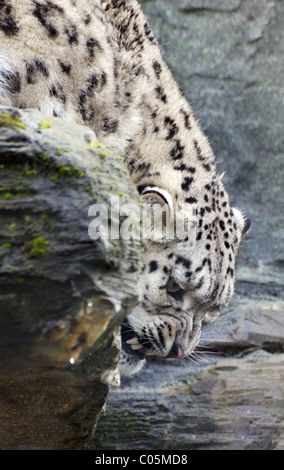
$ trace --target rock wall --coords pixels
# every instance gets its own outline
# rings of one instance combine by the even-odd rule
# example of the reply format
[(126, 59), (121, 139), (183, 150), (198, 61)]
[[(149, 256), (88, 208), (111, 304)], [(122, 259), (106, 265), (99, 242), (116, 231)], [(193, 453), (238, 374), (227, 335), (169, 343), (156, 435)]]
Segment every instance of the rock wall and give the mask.
[[(89, 235), (90, 222), (95, 218), (88, 216), (90, 207), (101, 202), (110, 210), (110, 195), (119, 196), (121, 203), (138, 200), (136, 192), (121, 158), (109, 152), (95, 139), (95, 135), (88, 128), (72, 124), (56, 118), (48, 119), (36, 110), (19, 110), (0, 108), (0, 355), (1, 359), (0, 382), (0, 445), (2, 449), (66, 449), (82, 447), (91, 434), (104, 403), (110, 384), (118, 380), (116, 369), (120, 348), (120, 338), (116, 330), (121, 321), (136, 303), (136, 287), (140, 255), (140, 241), (119, 239), (92, 240)], [(107, 223), (112, 224), (112, 214), (109, 210)]]
[(146, 0), (140, 2), (160, 44), (165, 58), (199, 118), (214, 149), (221, 173), (225, 171), (224, 181), (234, 204), (245, 210), (252, 220), (252, 229), (241, 245), (235, 298), (229, 308), (224, 310), (218, 320), (205, 330), (200, 344), (201, 348), (191, 359), (182, 363), (152, 361), (140, 375), (124, 381), (120, 389), (113, 389), (109, 395), (105, 414), (100, 418), (94, 442), (90, 446), (94, 449), (186, 450), (198, 449), (284, 449), (284, 416), (283, 399), (284, 367), (284, 216), (283, 203), (284, 199), (283, 102), (281, 98), (283, 94), (283, 2), (259, 0), (192, 0), (162, 1)]

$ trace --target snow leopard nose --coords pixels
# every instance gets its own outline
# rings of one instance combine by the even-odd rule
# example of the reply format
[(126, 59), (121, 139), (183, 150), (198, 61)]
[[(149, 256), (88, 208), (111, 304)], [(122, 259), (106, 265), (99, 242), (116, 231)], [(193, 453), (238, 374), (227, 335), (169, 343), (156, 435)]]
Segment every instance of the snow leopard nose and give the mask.
[(178, 343), (174, 343), (171, 350), (168, 355), (167, 358), (181, 359), (185, 358), (185, 356), (184, 352), (181, 347)]

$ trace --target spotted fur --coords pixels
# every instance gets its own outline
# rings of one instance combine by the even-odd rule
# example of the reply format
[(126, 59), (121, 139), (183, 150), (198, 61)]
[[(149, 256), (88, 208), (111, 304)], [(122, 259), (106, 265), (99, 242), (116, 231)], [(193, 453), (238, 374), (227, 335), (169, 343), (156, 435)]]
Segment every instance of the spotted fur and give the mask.
[(121, 372), (127, 373), (139, 370), (147, 355), (182, 358), (190, 354), (198, 342), (203, 322), (215, 320), (221, 306), (228, 303), (233, 293), (237, 250), (241, 239), (249, 225), (239, 210), (230, 207), (229, 199), (215, 165), (214, 154), (189, 104), (178, 87), (162, 57), (155, 37), (135, 0), (2, 0), (0, 6), (0, 88), (1, 104), (24, 108), (37, 108), (45, 113), (89, 126), (95, 131), (97, 138), (123, 155), (131, 176), (151, 212), (157, 202), (166, 208), (177, 223), (179, 218), (187, 216), (193, 220), (190, 244), (186, 236), (182, 241), (169, 239), (162, 234), (146, 243), (145, 263), (139, 285), (141, 302), (129, 316), (122, 328), (123, 351), (121, 361)]

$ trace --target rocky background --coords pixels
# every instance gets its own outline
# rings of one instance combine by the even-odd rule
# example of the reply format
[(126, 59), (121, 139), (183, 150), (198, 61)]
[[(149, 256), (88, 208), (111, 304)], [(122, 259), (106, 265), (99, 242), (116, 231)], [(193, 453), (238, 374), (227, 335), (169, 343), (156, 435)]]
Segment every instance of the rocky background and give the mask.
[(204, 330), (200, 350), (188, 361), (151, 361), (142, 373), (117, 384), (116, 366), (119, 350), (117, 326), (136, 301), (135, 288), (141, 248), (140, 244), (113, 240), (108, 243), (93, 241), (88, 235), (88, 208), (95, 202), (109, 203), (109, 195), (115, 193), (125, 200), (136, 200), (137, 195), (120, 158), (101, 147), (90, 130), (54, 118), (52, 122), (36, 111), (0, 109), (0, 387), (0, 445), (2, 449), (69, 449), (73, 448), (137, 450), (246, 449), (284, 449), (284, 238), (283, 79), (283, 2), (263, 0), (145, 0), (140, 2), (159, 41), (165, 57), (182, 89), (192, 104), (215, 151), (220, 171), (225, 171), (224, 181), (234, 203), (252, 218), (252, 229), (242, 244), (239, 257), (238, 278), (234, 300), (214, 324)]
[(282, 1), (251, 0), (145, 0), (140, 2), (159, 41), (165, 57), (182, 89), (192, 105), (214, 149), (221, 173), (225, 171), (224, 181), (234, 204), (243, 209), (252, 218), (252, 229), (242, 244), (239, 257), (238, 279), (234, 301), (215, 323), (204, 331), (201, 351), (184, 363), (165, 362), (151, 362), (141, 375), (124, 381), (121, 387), (112, 390), (108, 398), (105, 414), (101, 416), (92, 448), (97, 449), (284, 449), (284, 228), (283, 75), (284, 40), (283, 35), (284, 5)]

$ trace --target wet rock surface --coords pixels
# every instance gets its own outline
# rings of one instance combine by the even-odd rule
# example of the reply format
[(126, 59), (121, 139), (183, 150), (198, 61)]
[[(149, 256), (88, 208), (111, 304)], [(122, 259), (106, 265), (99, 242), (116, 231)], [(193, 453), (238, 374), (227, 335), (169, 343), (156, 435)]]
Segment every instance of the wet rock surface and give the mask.
[(178, 363), (153, 360), (140, 375), (123, 382), (120, 389), (113, 389), (108, 397), (105, 415), (101, 416), (92, 448), (97, 449), (254, 449), (284, 449), (283, 408), (284, 348), (284, 216), (283, 205), (284, 197), (283, 104), (282, 100), (283, 52), (283, 3), (260, 1), (179, 0), (175, 2), (147, 0), (141, 2), (163, 51), (164, 56), (199, 118), (214, 149), (221, 173), (225, 170), (224, 181), (234, 204), (245, 210), (252, 220), (252, 229), (242, 243), (239, 255), (236, 294), (232, 303), (213, 324), (204, 329), (200, 351), (189, 360)]
[[(19, 110), (0, 108), (0, 170), (1, 174), (0, 205), (0, 352), (1, 361), (0, 382), (0, 446), (4, 449), (59, 449), (81, 447), (91, 434), (108, 392), (109, 384), (118, 381), (116, 369), (120, 346), (117, 328), (123, 318), (136, 303), (136, 290), (140, 253), (140, 240), (116, 239), (94, 240), (89, 235), (90, 224), (94, 217), (88, 217), (90, 205), (102, 203), (110, 209), (110, 194), (119, 196), (122, 201), (138, 201), (135, 189), (120, 157), (109, 152), (95, 139), (95, 135), (87, 128), (69, 123), (57, 118), (50, 119), (35, 110)], [(112, 224), (111, 214), (109, 209), (107, 224)]]

